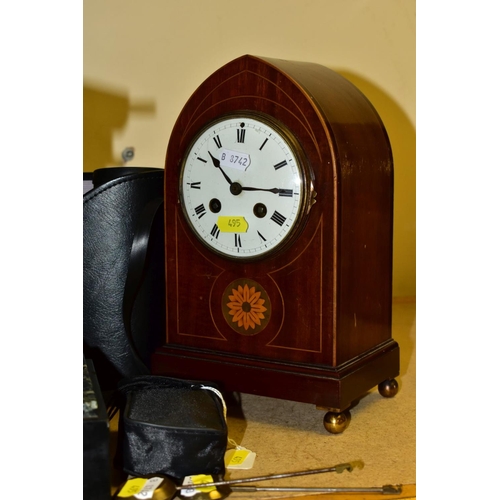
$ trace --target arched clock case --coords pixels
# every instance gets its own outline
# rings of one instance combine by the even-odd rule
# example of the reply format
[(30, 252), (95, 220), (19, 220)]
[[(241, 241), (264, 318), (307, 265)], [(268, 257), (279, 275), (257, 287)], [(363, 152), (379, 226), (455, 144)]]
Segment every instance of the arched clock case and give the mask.
[(182, 109), (170, 136), (165, 163), (165, 240), (167, 325), (165, 342), (152, 356), (153, 373), (185, 378), (215, 381), (224, 389), (314, 404), (327, 412), (324, 425), (331, 433), (343, 432), (348, 422), (349, 406), (376, 385), (383, 396), (395, 396), (399, 371), (399, 346), (391, 337), (393, 205), (393, 159), (389, 140), (381, 119), (367, 98), (351, 83), (332, 70), (317, 64), (271, 59), (246, 55), (224, 65), (201, 84)]

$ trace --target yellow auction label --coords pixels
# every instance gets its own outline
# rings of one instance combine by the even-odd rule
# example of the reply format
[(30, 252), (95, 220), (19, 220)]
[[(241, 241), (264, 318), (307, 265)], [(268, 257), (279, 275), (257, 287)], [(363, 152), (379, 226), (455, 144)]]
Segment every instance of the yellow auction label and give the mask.
[[(191, 480), (191, 484), (195, 485), (200, 484), (209, 483), (214, 481), (212, 475), (207, 475), (202, 474), (198, 475), (190, 476)], [(215, 486), (211, 486), (209, 487), (204, 487), (196, 488), (197, 491), (204, 492), (209, 492), (215, 490), (216, 488)]]
[(231, 233), (243, 233), (247, 232), (248, 228), (248, 224), (244, 217), (240, 216), (219, 216), (218, 218), (217, 225), (220, 232)]
[(146, 484), (147, 480), (146, 478), (134, 478), (128, 480), (118, 494), (118, 497), (125, 498), (130, 497), (139, 493), (140, 493), (145, 484)]
[(242, 450), (234, 450), (231, 455), (228, 455), (226, 459), (227, 460), (226, 465), (227, 467), (231, 467), (240, 465), (243, 463), (250, 453), (250, 451), (241, 449)]

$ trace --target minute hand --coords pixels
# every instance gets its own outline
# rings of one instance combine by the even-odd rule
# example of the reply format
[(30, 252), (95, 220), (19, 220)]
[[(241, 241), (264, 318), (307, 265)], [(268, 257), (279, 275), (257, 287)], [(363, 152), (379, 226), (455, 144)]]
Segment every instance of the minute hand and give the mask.
[(244, 191), (259, 191), (270, 192), (274, 194), (278, 194), (282, 195), (291, 196), (292, 194), (292, 190), (290, 189), (273, 188), (269, 189), (252, 187), (242, 187), (241, 189)]

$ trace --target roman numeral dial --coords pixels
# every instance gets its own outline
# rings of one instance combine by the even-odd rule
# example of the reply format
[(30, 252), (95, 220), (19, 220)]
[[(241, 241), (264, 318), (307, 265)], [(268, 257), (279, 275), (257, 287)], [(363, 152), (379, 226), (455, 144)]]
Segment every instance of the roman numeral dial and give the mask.
[(201, 244), (220, 256), (237, 260), (266, 258), (289, 244), (300, 226), (306, 223), (306, 209), (308, 193), (305, 188), (309, 175), (304, 164), (300, 146), (291, 133), (271, 118), (250, 113), (235, 113), (206, 124), (193, 138), (190, 146), (183, 155), (179, 181), (179, 202), (189, 227)]

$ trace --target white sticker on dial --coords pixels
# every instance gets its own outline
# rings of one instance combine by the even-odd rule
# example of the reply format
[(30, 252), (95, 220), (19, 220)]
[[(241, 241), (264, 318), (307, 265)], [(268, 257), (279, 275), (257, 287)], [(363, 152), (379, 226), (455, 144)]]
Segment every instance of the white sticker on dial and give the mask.
[(244, 171), (249, 167), (250, 163), (250, 155), (248, 154), (230, 150), (226, 149), (222, 149), (221, 153), (219, 158), (221, 166), (231, 167), (239, 170)]

